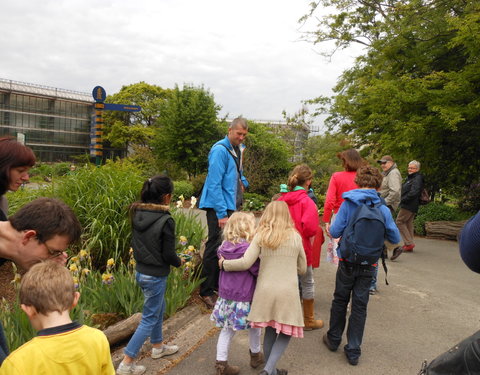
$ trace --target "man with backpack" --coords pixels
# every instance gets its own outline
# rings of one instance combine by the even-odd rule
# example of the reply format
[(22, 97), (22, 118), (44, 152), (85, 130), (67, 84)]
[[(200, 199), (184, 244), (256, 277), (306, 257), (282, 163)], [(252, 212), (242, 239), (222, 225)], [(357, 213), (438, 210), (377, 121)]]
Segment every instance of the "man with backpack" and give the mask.
[(400, 241), (400, 234), (393, 220), (390, 210), (383, 204), (377, 192), (381, 185), (382, 176), (376, 168), (369, 166), (359, 168), (354, 182), (360, 187), (343, 194), (344, 201), (339, 210), (335, 221), (329, 229), (333, 238), (341, 238), (338, 250), (339, 256), (339, 262), (336, 277), (336, 284), (331, 309), (329, 330), (323, 337), (324, 344), (332, 351), (336, 351), (341, 342), (346, 323), (347, 307), (351, 297), (351, 312), (347, 332), (347, 344), (343, 348), (348, 361), (352, 365), (357, 365), (361, 354), (361, 346), (366, 318), (367, 306), (369, 299), (369, 290), (379, 258), (382, 254), (385, 239), (395, 244)]

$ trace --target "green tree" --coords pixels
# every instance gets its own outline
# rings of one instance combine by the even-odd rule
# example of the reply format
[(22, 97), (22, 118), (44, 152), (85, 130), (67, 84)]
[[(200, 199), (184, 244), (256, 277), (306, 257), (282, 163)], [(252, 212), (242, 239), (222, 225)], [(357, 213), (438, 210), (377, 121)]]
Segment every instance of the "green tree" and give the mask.
[(265, 195), (272, 195), (279, 191), (279, 184), (286, 183), (289, 171), (292, 165), (290, 161), (293, 155), (292, 148), (285, 141), (275, 134), (275, 130), (265, 125), (249, 121), (249, 131), (245, 142), (246, 148), (244, 160), (244, 173), (250, 184), (249, 191), (252, 192)]
[(207, 165), (207, 155), (212, 145), (222, 136), (217, 119), (218, 113), (221, 107), (215, 103), (213, 95), (202, 86), (196, 87), (189, 85), (184, 85), (182, 89), (177, 86), (172, 90), (171, 97), (163, 103), (159, 117), (157, 121), (158, 127), (155, 138), (155, 152), (158, 158), (165, 158), (174, 163), (187, 172), (191, 178), (198, 174), (206, 171)]
[[(375, 156), (385, 153), (394, 155), (401, 165), (412, 159), (422, 161), (422, 170), (427, 176), (427, 183), (433, 190), (458, 186), (468, 186), (478, 173), (480, 166), (480, 62), (479, 58), (480, 40), (480, 4), (474, 1), (454, 0), (365, 1), (343, 0), (324, 0), (316, 4), (336, 6), (337, 12), (322, 18), (316, 31), (309, 35), (314, 43), (334, 40), (336, 48), (344, 48), (353, 43), (359, 43), (365, 46), (365, 54), (359, 57), (352, 68), (344, 72), (334, 90), (336, 94), (331, 98), (321, 97), (311, 101), (319, 105), (319, 112), (324, 111), (331, 113), (327, 121), (331, 129), (338, 129), (351, 136), (357, 146), (362, 145)], [(311, 17), (316, 11), (312, 8)]]
[(313, 185), (317, 194), (325, 195), (330, 178), (333, 173), (342, 170), (342, 165), (340, 160), (337, 156), (338, 153), (350, 147), (350, 141), (344, 137), (346, 136), (338, 133), (334, 134), (328, 132), (324, 134), (310, 137), (307, 142), (304, 149), (304, 161), (314, 172), (314, 178)]
[(105, 133), (104, 138), (114, 147), (127, 147), (132, 144), (143, 146), (148, 146), (154, 135), (153, 129), (160, 114), (160, 109), (163, 104), (170, 96), (171, 90), (148, 84), (144, 82), (137, 83), (122, 87), (118, 93), (108, 96), (106, 102), (117, 104), (124, 104), (141, 106), (142, 110), (138, 112), (105, 111), (104, 119), (105, 127)]

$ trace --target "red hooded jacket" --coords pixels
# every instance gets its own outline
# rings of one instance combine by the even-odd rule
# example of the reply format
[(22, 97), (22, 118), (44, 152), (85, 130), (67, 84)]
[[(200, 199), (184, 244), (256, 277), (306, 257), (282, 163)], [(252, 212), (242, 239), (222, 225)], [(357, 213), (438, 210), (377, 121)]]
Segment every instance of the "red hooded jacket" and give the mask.
[(319, 221), (317, 207), (311, 198), (307, 194), (305, 190), (301, 189), (296, 191), (285, 193), (277, 200), (281, 201), (285, 201), (288, 205), (291, 216), (295, 224), (296, 229), (301, 235), (303, 242), (303, 246), (306, 256), (307, 262), (307, 266), (312, 266), (313, 257), (312, 256), (312, 241), (318, 230), (319, 226)]

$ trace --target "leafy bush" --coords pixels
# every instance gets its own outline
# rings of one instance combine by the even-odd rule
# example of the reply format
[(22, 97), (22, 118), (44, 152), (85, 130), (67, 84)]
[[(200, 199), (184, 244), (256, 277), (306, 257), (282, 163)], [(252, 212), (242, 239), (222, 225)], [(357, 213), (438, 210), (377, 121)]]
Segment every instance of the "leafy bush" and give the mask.
[(471, 184), (468, 188), (463, 191), (463, 196), (460, 200), (458, 204), (459, 204), (459, 208), (463, 211), (472, 212), (477, 212), (480, 208), (480, 181)]
[(174, 201), (178, 200), (182, 194), (185, 199), (189, 199), (192, 196), (194, 192), (194, 188), (192, 184), (190, 182), (186, 181), (174, 181), (174, 191), (172, 200)]
[(204, 184), (206, 179), (206, 174), (201, 174), (192, 178), (190, 181), (193, 186), (193, 195), (198, 198), (199, 197)]
[(67, 175), (70, 171), (70, 167), (71, 163), (67, 163), (63, 162), (64, 163), (56, 163), (52, 165), (52, 168), (53, 176), (59, 177)]
[(178, 210), (173, 210), (171, 213), (175, 221), (175, 230), (177, 238), (181, 236), (185, 237), (190, 245), (195, 247), (196, 249), (200, 248), (202, 242), (206, 236), (206, 232), (204, 227), (194, 211), (190, 210), (186, 211)]
[(245, 193), (244, 196), (243, 211), (260, 211), (264, 209), (266, 205), (270, 200), (270, 199), (262, 195), (253, 193)]
[(414, 221), (414, 229), (416, 234), (422, 235), (426, 235), (425, 228), (425, 223), (428, 221), (457, 221), (464, 220), (470, 217), (472, 215), (470, 213), (462, 212), (457, 208), (453, 206), (447, 205), (440, 203), (433, 202), (426, 205), (420, 207), (417, 215)]
[(70, 168), (70, 163), (63, 162), (61, 163), (37, 163), (34, 167), (30, 169), (29, 174), (33, 177), (37, 176), (46, 177), (60, 177), (65, 175), (69, 172)]
[(97, 268), (101, 267), (110, 258), (119, 259), (126, 258), (131, 236), (130, 222), (128, 216), (128, 208), (130, 204), (137, 200), (144, 179), (132, 165), (121, 165), (111, 162), (101, 167), (88, 166), (80, 169), (74, 174), (65, 178), (55, 189), (55, 195), (64, 201), (72, 208), (79, 219), (84, 229), (84, 248), (91, 253)]

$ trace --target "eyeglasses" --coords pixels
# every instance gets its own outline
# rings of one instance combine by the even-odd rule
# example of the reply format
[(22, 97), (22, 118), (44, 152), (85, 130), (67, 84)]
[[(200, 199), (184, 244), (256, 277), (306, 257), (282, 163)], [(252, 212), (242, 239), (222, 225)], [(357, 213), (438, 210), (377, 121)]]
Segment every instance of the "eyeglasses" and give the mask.
[(55, 258), (60, 256), (65, 252), (67, 252), (67, 249), (63, 250), (58, 250), (50, 249), (44, 241), (43, 244), (47, 250), (50, 256), (49, 255), (50, 260), (51, 258)]
[(46, 245), (49, 254), (50, 256), (50, 258), (55, 258), (62, 255), (67, 250), (55, 250), (49, 249)]

